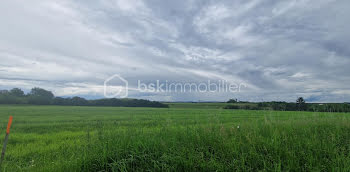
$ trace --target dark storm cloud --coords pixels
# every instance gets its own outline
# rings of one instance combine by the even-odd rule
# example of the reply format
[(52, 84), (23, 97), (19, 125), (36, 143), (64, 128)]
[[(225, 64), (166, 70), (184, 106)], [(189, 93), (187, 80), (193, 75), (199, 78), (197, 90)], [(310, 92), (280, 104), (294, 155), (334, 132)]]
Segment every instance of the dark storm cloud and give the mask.
[[(52, 90), (58, 95), (68, 96), (73, 95), (103, 95), (103, 81), (114, 74), (119, 74), (128, 79), (131, 87), (130, 96), (162, 100), (225, 100), (232, 97), (255, 101), (268, 100), (282, 100), (293, 101), (298, 96), (303, 96), (312, 101), (349, 101), (350, 91), (350, 80), (349, 76), (350, 52), (347, 45), (350, 41), (349, 7), (350, 2), (346, 0), (289, 0), (285, 1), (267, 0), (210, 1), (196, 0), (182, 1), (160, 0), (143, 0), (61, 1), (22, 1), (15, 0), (0, 2), (0, 61), (0, 87), (7, 88), (13, 86), (28, 88), (38, 85)], [(159, 94), (142, 93), (135, 91), (137, 80), (148, 81), (201, 82), (208, 80), (226, 80), (245, 83), (249, 86), (242, 93), (230, 94), (213, 93), (209, 94), (190, 93), (185, 95), (179, 94)]]

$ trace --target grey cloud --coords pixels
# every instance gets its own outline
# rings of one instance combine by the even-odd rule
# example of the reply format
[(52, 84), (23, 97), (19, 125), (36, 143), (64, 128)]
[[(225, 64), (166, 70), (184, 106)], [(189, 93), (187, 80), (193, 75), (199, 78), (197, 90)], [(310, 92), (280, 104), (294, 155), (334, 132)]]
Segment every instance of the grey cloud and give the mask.
[[(231, 97), (238, 97), (255, 101), (263, 99), (273, 99), (293, 101), (297, 95), (310, 97), (309, 101), (347, 101), (350, 81), (349, 77), (350, 53), (347, 45), (350, 40), (349, 31), (350, 2), (345, 0), (291, 0), (285, 1), (267, 0), (211, 1), (193, 0), (187, 1), (153, 0), (146, 1), (140, 0), (126, 1), (122, 0), (84, 1), (36, 1), (26, 2), (14, 0), (1, 2), (0, 9), (0, 58), (2, 62), (0, 68), (0, 78), (11, 78), (26, 87), (37, 84), (29, 80), (40, 80), (40, 86), (56, 90), (62, 95), (104, 95), (99, 86), (103, 86), (103, 80), (117, 73), (129, 80), (132, 87), (136, 87), (137, 80), (151, 81), (160, 80), (196, 82), (221, 79), (233, 80), (246, 83), (251, 86), (244, 93), (223, 95), (219, 93), (215, 94), (144, 94), (135, 92), (130, 96), (163, 100), (224, 100)], [(9, 82), (0, 82), (0, 88), (9, 88)], [(70, 91), (82, 88), (81, 93)], [(77, 83), (73, 88), (70, 83)]]

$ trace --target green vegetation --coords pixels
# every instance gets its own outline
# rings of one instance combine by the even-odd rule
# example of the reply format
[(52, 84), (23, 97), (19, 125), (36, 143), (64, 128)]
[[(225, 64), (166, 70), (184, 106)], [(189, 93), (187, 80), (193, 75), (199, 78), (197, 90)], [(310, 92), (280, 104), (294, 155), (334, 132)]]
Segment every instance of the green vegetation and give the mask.
[(164, 103), (166, 104), (171, 108), (177, 108), (194, 109), (192, 108), (197, 109), (195, 108), (202, 109), (218, 109), (223, 108), (228, 105), (230, 104), (228, 103)]
[(262, 102), (257, 104), (259, 110), (265, 110), (270, 109), (268, 110), (287, 111), (302, 111), (321, 112), (350, 112), (350, 104), (346, 103), (321, 103), (323, 104), (315, 103), (308, 103), (300, 104), (296, 103), (276, 102)]
[(0, 110), (0, 138), (4, 137), (8, 116), (13, 114), (14, 118), (5, 159), (1, 167), (3, 171), (217, 171), (350, 171), (350, 117), (348, 113), (302, 112), (227, 110), (220, 108), (201, 108), (197, 104), (197, 108), (137, 108), (113, 107), (45, 106), (1, 105)]
[(40, 88), (32, 88), (28, 94), (24, 94), (22, 90), (18, 88), (14, 88), (10, 90), (0, 90), (0, 104), (20, 104), (43, 105), (49, 105), (72, 106), (102, 106), (125, 107), (151, 107), (166, 108), (169, 106), (159, 102), (146, 100), (134, 99), (126, 99), (128, 98), (121, 99), (117, 99), (115, 98), (107, 99), (87, 100), (81, 97), (65, 98), (59, 97), (55, 97), (53, 93), (47, 90)]
[(224, 109), (229, 106), (234, 105), (240, 107), (237, 109), (244, 109), (245, 106), (252, 106), (256, 107), (259, 105), (256, 103), (233, 103), (235, 104), (227, 103), (198, 103), (192, 102), (194, 103), (164, 103), (166, 104), (171, 108), (177, 108), (194, 109)]
[(350, 104), (348, 103), (306, 103), (304, 99), (300, 96), (296, 101), (295, 103), (281, 102), (275, 102), (277, 101), (269, 102), (265, 102), (253, 103), (247, 102), (237, 101), (237, 99), (231, 99), (226, 103), (228, 104), (222, 108), (227, 109), (234, 109), (255, 110), (266, 110), (287, 111), (300, 111), (321, 112), (350, 112)]

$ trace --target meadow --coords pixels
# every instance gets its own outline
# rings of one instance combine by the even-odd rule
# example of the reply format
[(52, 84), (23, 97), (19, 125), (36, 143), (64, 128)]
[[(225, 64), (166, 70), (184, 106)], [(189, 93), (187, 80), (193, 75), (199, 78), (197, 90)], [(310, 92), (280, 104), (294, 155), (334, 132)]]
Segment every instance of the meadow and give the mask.
[(0, 134), (1, 144), (5, 134), (7, 121), (10, 114), (14, 117), (4, 162), (1, 167), (1, 171), (350, 171), (350, 113), (297, 112), (237, 110), (222, 109), (221, 105), (209, 105), (173, 104), (168, 108), (140, 108), (106, 107), (52, 106), (6, 105), (0, 105)]

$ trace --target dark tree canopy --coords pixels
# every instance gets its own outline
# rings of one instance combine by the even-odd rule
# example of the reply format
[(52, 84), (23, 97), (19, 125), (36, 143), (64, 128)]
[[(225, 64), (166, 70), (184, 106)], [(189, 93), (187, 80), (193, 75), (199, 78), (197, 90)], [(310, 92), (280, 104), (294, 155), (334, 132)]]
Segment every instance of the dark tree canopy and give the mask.
[(165, 108), (169, 106), (159, 102), (146, 100), (132, 99), (107, 99), (87, 100), (83, 98), (76, 96), (72, 98), (55, 97), (52, 92), (41, 88), (35, 88), (31, 89), (31, 90), (26, 96), (21, 89), (17, 88), (11, 89), (10, 91), (6, 90), (0, 90), (0, 104), (24, 104), (47, 105), (54, 105), (87, 106), (106, 106), (127, 107), (160, 107)]
[(305, 101), (303, 97), (299, 97), (296, 101), (296, 104), (299, 111), (304, 110), (306, 110), (307, 106), (306, 108), (306, 105)]
[(51, 100), (54, 96), (54, 95), (51, 91), (47, 91), (47, 90), (41, 88), (35, 87), (36, 88), (32, 88), (29, 94), (29, 96), (35, 96), (42, 97), (51, 98)]
[(226, 102), (228, 103), (237, 103), (239, 101), (236, 99), (230, 99), (230, 100)]
[(305, 101), (303, 97), (299, 97), (296, 101), (297, 104), (301, 104), (305, 103)]
[(54, 97), (54, 94), (51, 92), (41, 88), (39, 88), (35, 87), (37, 88), (32, 88), (29, 94), (28, 93), (28, 98), (29, 104), (33, 104), (44, 105), (51, 104)]
[(274, 101), (270, 102), (258, 102), (260, 103), (238, 104), (228, 105), (224, 108), (227, 109), (236, 109), (255, 110), (267, 110), (288, 111), (302, 111), (323, 112), (350, 112), (350, 104), (348, 103), (306, 103), (304, 99), (305, 98), (300, 97), (294, 103), (282, 102), (278, 102)]
[(24, 97), (25, 95), (23, 91), (21, 89), (17, 88), (14, 88), (10, 90), (9, 93), (10, 95), (20, 97)]

